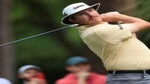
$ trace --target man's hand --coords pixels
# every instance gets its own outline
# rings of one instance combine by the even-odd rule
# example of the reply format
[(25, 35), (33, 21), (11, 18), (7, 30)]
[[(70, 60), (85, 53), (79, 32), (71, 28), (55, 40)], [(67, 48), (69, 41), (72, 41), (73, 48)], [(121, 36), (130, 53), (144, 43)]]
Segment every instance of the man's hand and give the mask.
[(103, 14), (101, 14), (102, 20), (105, 22), (118, 22), (118, 15), (120, 15), (120, 13), (116, 11), (114, 12), (110, 12)]
[(85, 72), (81, 72), (77, 74), (78, 79), (79, 78), (86, 79), (89, 75), (89, 73)]
[(78, 84), (86, 84), (86, 79), (89, 75), (89, 73), (85, 72), (81, 72), (77, 74), (78, 80)]

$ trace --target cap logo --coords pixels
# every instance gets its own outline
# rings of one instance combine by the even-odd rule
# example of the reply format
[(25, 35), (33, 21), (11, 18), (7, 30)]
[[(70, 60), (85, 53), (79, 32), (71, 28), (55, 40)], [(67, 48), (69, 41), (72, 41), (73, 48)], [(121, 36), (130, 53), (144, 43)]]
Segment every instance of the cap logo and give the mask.
[(64, 16), (67, 16), (68, 15), (65, 11), (64, 14)]
[(75, 9), (76, 9), (85, 5), (82, 5), (84, 4), (80, 5), (72, 8)]

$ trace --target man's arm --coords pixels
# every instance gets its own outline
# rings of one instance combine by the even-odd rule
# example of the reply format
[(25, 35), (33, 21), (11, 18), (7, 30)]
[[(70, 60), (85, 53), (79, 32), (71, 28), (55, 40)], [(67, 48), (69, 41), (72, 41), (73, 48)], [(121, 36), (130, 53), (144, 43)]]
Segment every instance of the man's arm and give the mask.
[(123, 23), (122, 27), (123, 25), (123, 28), (128, 28), (132, 31), (130, 32), (137, 32), (144, 29), (149, 28), (150, 28), (150, 22), (145, 21), (139, 18), (129, 16), (121, 14), (117, 12), (108, 12), (110, 13), (101, 14), (101, 16), (103, 20), (103, 21), (108, 22), (117, 22), (121, 21)]

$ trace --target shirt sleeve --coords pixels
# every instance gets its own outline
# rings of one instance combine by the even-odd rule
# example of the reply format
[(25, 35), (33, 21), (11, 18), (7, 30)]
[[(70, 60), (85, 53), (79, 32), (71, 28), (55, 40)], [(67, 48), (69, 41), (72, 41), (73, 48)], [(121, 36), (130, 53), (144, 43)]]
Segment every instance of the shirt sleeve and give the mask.
[(132, 37), (132, 35), (131, 31), (127, 28), (120, 28), (120, 26), (118, 25), (114, 25), (106, 24), (108, 25), (104, 25), (100, 27), (96, 27), (94, 28), (94, 32), (101, 38), (106, 41), (110, 43), (114, 43), (113, 44), (123, 41), (124, 41)]
[(55, 81), (55, 84), (63, 84), (62, 80), (58, 79), (60, 80)]
[(70, 80), (64, 79), (60, 79), (56, 81), (55, 84), (73, 84)]

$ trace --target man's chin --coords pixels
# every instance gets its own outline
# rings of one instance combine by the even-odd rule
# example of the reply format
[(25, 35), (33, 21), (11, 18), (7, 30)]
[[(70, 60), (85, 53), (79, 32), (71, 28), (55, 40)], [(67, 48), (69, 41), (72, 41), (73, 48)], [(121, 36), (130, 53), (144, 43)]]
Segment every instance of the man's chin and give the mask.
[(28, 78), (23, 78), (24, 81), (30, 81), (30, 79)]
[(93, 22), (95, 23), (90, 23), (90, 25), (96, 25), (101, 23), (99, 22)]
[(92, 25), (96, 25), (102, 23), (102, 21), (93, 21), (89, 23)]

